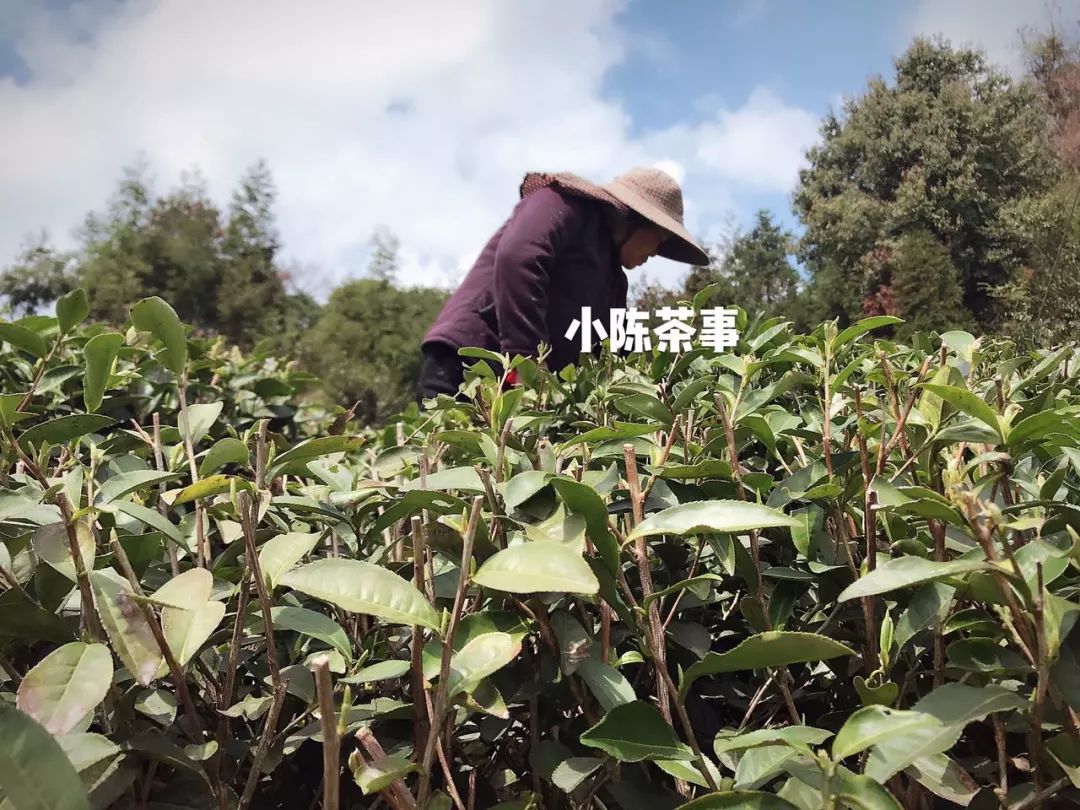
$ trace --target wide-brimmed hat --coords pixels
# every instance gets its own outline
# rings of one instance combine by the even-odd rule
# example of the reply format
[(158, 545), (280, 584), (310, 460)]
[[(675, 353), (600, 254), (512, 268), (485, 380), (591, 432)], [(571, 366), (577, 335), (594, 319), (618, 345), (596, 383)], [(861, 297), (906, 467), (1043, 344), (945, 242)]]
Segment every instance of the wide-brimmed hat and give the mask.
[(710, 256), (691, 238), (683, 223), (683, 200), (681, 188), (676, 180), (661, 169), (638, 167), (630, 170), (603, 186), (597, 185), (573, 173), (528, 173), (521, 184), (521, 197), (541, 188), (555, 186), (569, 193), (603, 201), (622, 211), (629, 209), (667, 232), (669, 236), (658, 249), (658, 255), (677, 261), (693, 265), (708, 265)]

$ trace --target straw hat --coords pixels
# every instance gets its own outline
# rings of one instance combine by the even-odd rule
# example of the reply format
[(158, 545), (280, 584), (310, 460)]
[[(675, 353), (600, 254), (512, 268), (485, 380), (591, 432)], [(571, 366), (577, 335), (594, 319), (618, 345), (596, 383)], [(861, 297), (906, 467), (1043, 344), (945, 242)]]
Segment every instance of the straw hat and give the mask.
[(603, 186), (599, 186), (573, 173), (528, 173), (521, 184), (521, 197), (541, 188), (555, 186), (569, 193), (602, 201), (622, 211), (629, 209), (667, 232), (670, 236), (659, 248), (658, 255), (677, 261), (693, 265), (706, 265), (710, 262), (707, 253), (694, 241), (683, 224), (683, 199), (680, 185), (669, 175), (660, 169), (639, 167), (630, 170)]

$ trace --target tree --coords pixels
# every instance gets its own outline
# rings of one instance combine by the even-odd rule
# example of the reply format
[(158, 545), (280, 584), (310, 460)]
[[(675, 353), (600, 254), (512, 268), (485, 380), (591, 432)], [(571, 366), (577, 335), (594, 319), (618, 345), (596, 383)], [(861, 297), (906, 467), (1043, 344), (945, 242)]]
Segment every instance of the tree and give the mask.
[(275, 190), (266, 164), (260, 161), (248, 170), (233, 196), (222, 244), (223, 271), (217, 298), (218, 329), (241, 345), (249, 345), (261, 335), (270, 333), (280, 325), (280, 315), (285, 302), (286, 290), (275, 261), (280, 244), (273, 213)]
[[(150, 271), (141, 277), (142, 295), (158, 295), (171, 303), (182, 319), (201, 331), (217, 331), (220, 325), (217, 308), (225, 259), (221, 253), (222, 226), (220, 212), (209, 198), (205, 180), (196, 172), (183, 175), (180, 186), (165, 196), (154, 201), (150, 209), (149, 221), (143, 230), (139, 243), (139, 252)], [(131, 300), (121, 303), (130, 307)]]
[(154, 279), (154, 270), (145, 253), (145, 243), (151, 219), (152, 191), (145, 164), (140, 163), (126, 169), (122, 180), (103, 214), (92, 213), (88, 215), (83, 226), (78, 275), (82, 286), (87, 290), (92, 318), (111, 323), (123, 323), (127, 318), (130, 304), (147, 295), (148, 283)]
[(430, 289), (401, 289), (384, 280), (364, 278), (345, 283), (332, 293), (321, 317), (306, 337), (301, 356), (306, 367), (319, 376), (328, 399), (348, 407), (358, 402), (357, 416), (361, 421), (372, 422), (407, 405), (412, 397), (419, 374), (420, 359), (419, 348), (423, 335), (438, 313), (446, 297), (442, 291)]
[(737, 236), (724, 256), (719, 269), (719, 280), (727, 287), (726, 304), (739, 306), (751, 314), (761, 312), (770, 316), (787, 313), (795, 302), (799, 280), (798, 273), (788, 258), (791, 251), (792, 235), (777, 226), (768, 211), (760, 210), (756, 214), (754, 227), (748, 232)]
[(358, 402), (357, 415), (361, 421), (372, 422), (407, 405), (413, 396), (420, 369), (419, 344), (447, 298), (446, 291), (424, 288), (401, 288), (393, 282), (398, 270), (398, 240), (387, 228), (378, 228), (372, 238), (373, 251), (363, 278), (345, 283), (332, 292), (321, 316), (303, 341), (301, 357), (306, 366), (322, 379), (324, 393), (331, 400), (348, 408)]
[(643, 275), (632, 278), (627, 294), (628, 305), (650, 313), (666, 306), (676, 306), (681, 297), (679, 291), (670, 288), (657, 281), (653, 281)]
[(844, 283), (860, 290), (866, 300), (873, 301), (887, 281), (892, 249), (906, 233), (925, 229), (947, 249), (961, 286), (963, 303), (986, 329), (996, 321), (990, 288), (1007, 280), (1024, 258), (1015, 251), (1016, 240), (1003, 213), (1019, 199), (1044, 192), (1053, 184), (1059, 172), (1045, 133), (1045, 108), (1031, 82), (1016, 82), (988, 66), (980, 51), (953, 48), (944, 42), (919, 39), (895, 63), (895, 81), (890, 85), (880, 78), (872, 79), (866, 92), (846, 103), (843, 116), (827, 115), (821, 128), (822, 142), (808, 151), (809, 167), (801, 171), (794, 202), (806, 229), (800, 255), (811, 265), (836, 268)]
[(971, 317), (963, 305), (958, 275), (947, 248), (928, 231), (911, 231), (902, 237), (893, 254), (890, 289), (897, 306), (894, 313), (906, 321), (896, 329), (899, 339), (905, 339), (917, 331), (933, 331), (944, 332), (954, 328), (969, 328)]
[(1054, 24), (1046, 33), (1025, 32), (1024, 41), (1028, 74), (1042, 93), (1047, 112), (1047, 126), (1051, 144), (1060, 161), (1070, 169), (1080, 169), (1080, 44), (1065, 38)]
[(369, 276), (376, 279), (391, 282), (396, 282), (398, 267), (398, 254), (400, 243), (397, 237), (386, 226), (380, 226), (375, 229), (370, 241), (372, 253), (367, 270)]
[(77, 285), (73, 264), (73, 256), (57, 250), (49, 244), (47, 235), (42, 233), (28, 241), (13, 263), (0, 273), (0, 296), (4, 301), (4, 309), (17, 316), (29, 315), (47, 307)]

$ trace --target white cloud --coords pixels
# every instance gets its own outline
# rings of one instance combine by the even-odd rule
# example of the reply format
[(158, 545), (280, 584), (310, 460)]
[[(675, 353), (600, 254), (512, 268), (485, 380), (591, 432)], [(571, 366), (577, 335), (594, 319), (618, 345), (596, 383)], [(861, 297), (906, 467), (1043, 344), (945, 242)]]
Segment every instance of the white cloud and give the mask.
[(787, 106), (769, 90), (759, 87), (753, 92), (745, 105), (735, 111), (719, 110), (715, 120), (697, 128), (697, 157), (703, 165), (738, 183), (760, 190), (788, 189), (794, 185), (805, 149), (817, 139), (819, 120), (817, 116), (803, 109)]
[[(0, 78), (0, 152), (8, 157), (0, 167), (0, 264), (13, 256), (24, 234), (44, 226), (62, 243), (87, 210), (100, 208), (127, 164), (142, 153), (165, 186), (196, 165), (208, 179), (211, 196), (223, 203), (245, 167), (260, 157), (267, 159), (279, 190), (278, 214), (286, 256), (313, 270), (303, 277), (359, 275), (373, 228), (385, 224), (401, 238), (404, 280), (411, 283), (448, 282), (461, 273), (512, 207), (523, 172), (535, 169), (571, 170), (603, 182), (633, 165), (661, 165), (686, 182), (688, 227), (707, 234), (743, 190), (788, 192), (805, 147), (816, 135), (816, 117), (761, 89), (735, 110), (712, 104), (707, 119), (634, 138), (628, 112), (600, 94), (605, 74), (636, 45), (617, 25), (622, 0), (555, 0), (538, 4), (475, 0), (381, 3), (332, 0), (310, 5), (274, 0), (148, 0), (108, 6), (93, 0), (54, 12), (15, 0), (20, 11), (16, 45), (31, 79)], [(672, 281), (682, 272), (663, 266), (660, 276)]]
[(982, 47), (993, 62), (1015, 74), (1023, 70), (1023, 57), (1020, 40), (1020, 30), (1026, 27), (1045, 30), (1053, 20), (1068, 34), (1075, 35), (1080, 17), (1080, 0), (1056, 0), (1052, 3), (1042, 0), (918, 0), (912, 24), (901, 46), (906, 46), (909, 36), (942, 34), (958, 46), (972, 45)]

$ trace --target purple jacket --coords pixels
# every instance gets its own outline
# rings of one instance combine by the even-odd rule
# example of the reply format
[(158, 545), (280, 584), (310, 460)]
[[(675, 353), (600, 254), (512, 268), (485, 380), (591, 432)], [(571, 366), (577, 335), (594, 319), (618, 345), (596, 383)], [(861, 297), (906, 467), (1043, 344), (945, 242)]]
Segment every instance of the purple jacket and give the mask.
[[(592, 318), (599, 318), (608, 330), (610, 309), (626, 307), (628, 285), (601, 203), (546, 187), (528, 194), (517, 205), (507, 222), (494, 234), (459, 287), (444, 306), (422, 342), (441, 341), (456, 347), (476, 347), (535, 357), (538, 343), (544, 342), (552, 347), (547, 367), (555, 372), (578, 361), (581, 349), (581, 329), (571, 340), (563, 336), (574, 319), (581, 319), (582, 306), (592, 306)], [(593, 331), (595, 352), (601, 340)]]

